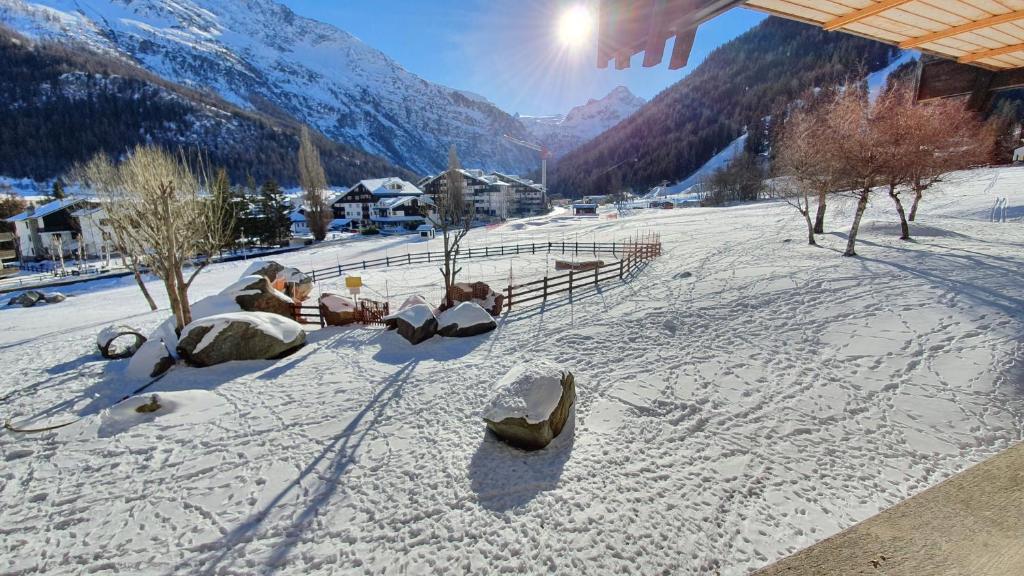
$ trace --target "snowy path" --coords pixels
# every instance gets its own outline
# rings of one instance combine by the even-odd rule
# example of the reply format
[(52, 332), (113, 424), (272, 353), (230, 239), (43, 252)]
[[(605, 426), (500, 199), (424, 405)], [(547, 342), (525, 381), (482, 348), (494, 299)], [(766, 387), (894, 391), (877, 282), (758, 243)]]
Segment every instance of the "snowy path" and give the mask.
[[(799, 215), (774, 202), (733, 208), (641, 212), (618, 220), (538, 219), (471, 234), (474, 243), (568, 237), (620, 240), (641, 228), (660, 231), (667, 251), (630, 284), (607, 283), (594, 293), (513, 312), (488, 336), (457, 341), (434, 339), (413, 349), (393, 334), (365, 329), (316, 331), (305, 349), (282, 361), (236, 363), (203, 370), (176, 368), (155, 389), (179, 397), (183, 407), (152, 422), (127, 427), (101, 409), (131, 386), (118, 378), (124, 363), (103, 363), (93, 349), (94, 334), (105, 324), (123, 318), (148, 330), (158, 322), (130, 282), (110, 282), (51, 308), (0, 311), (0, 359), (8, 377), (0, 392), (22, 391), (0, 406), (0, 416), (44, 424), (86, 414), (85, 421), (58, 432), (35, 436), (0, 435), (0, 574), (109, 573), (165, 574), (340, 573), (626, 573), (743, 574), (848, 526), (1018, 441), (1024, 429), (1024, 213), (1024, 169), (963, 173), (923, 204), (915, 243), (898, 242), (888, 200), (879, 196), (869, 214), (857, 260), (838, 257), (846, 238), (839, 232), (824, 236), (821, 249), (804, 246)], [(521, 454), (487, 439), (478, 413), (490, 397), (489, 386), (511, 365), (546, 358), (574, 370), (578, 384), (574, 435), (537, 454)], [(291, 253), (280, 260), (302, 268), (407, 250), (403, 239), (379, 238)], [(436, 299), (436, 270), (424, 267), (377, 271), (364, 277), (373, 289), (393, 296), (419, 290)], [(195, 297), (214, 292), (239, 275), (246, 263), (218, 264), (198, 282)], [(504, 285), (509, 261), (467, 262), (466, 275)], [(1007, 222), (990, 222), (995, 198), (1009, 198)], [(550, 263), (538, 257), (516, 261), (517, 270), (541, 271)], [(850, 212), (838, 205), (829, 229), (844, 230)]]

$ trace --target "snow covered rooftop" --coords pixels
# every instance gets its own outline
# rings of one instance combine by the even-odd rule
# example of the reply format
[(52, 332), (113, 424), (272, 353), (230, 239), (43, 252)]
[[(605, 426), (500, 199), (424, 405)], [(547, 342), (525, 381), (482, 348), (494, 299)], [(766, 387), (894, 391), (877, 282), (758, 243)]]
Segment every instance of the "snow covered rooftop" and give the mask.
[(385, 177), (387, 178), (368, 179), (362, 180), (354, 185), (349, 190), (361, 186), (376, 196), (407, 195), (421, 195), (422, 191), (413, 184), (403, 179), (395, 177)]
[(41, 218), (77, 204), (83, 200), (79, 198), (64, 198), (66, 199), (55, 200), (41, 206), (35, 208), (34, 212), (26, 211), (6, 219), (7, 222), (15, 222), (24, 221), (33, 218)]

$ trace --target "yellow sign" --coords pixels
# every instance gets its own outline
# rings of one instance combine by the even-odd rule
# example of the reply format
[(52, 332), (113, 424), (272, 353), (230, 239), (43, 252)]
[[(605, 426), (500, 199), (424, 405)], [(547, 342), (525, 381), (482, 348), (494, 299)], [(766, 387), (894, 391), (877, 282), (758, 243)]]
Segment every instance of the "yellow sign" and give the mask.
[(362, 286), (362, 282), (361, 277), (357, 276), (349, 276), (345, 278), (346, 288), (351, 289), (355, 288), (356, 290)]

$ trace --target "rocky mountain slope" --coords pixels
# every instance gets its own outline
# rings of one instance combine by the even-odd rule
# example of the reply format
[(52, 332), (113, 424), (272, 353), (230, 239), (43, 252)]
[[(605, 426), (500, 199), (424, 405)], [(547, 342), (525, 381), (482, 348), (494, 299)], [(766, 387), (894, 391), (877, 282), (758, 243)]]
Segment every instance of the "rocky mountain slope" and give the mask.
[(529, 137), (519, 122), (490, 103), (425, 80), (409, 72), (388, 57), (340, 29), (299, 15), (271, 0), (0, 0), (0, 22), (31, 38), (74, 42), (136, 63), (164, 79), (219, 96), (242, 109), (284, 115), (317, 128), (332, 140), (353, 145), (421, 174), (444, 168), (449, 145), (456, 144), (465, 165), (516, 172), (534, 167), (533, 154), (506, 141), (502, 134)]
[(599, 136), (563, 157), (549, 173), (549, 185), (553, 193), (574, 197), (590, 193), (605, 193), (623, 186), (643, 191), (663, 181), (675, 182), (687, 177), (743, 134), (746, 129), (781, 111), (808, 89), (826, 86), (885, 68), (897, 55), (897, 49), (877, 42), (845, 34), (831, 33), (797, 22), (770, 17), (749, 31), (715, 50), (692, 73), (660, 93), (638, 111)]
[(636, 96), (626, 87), (618, 86), (602, 99), (590, 99), (586, 104), (574, 107), (568, 114), (551, 116), (525, 116), (520, 119), (532, 136), (534, 141), (547, 146), (556, 157), (564, 155), (617, 124), (641, 108), (647, 102), (642, 98)]
[[(75, 164), (101, 152), (116, 156), (141, 143), (156, 143), (169, 149), (202, 150), (213, 164), (227, 168), (237, 183), (251, 176), (259, 181), (272, 178), (288, 186), (297, 182), (295, 163), (299, 125), (283, 113), (270, 114), (242, 109), (217, 97), (171, 83), (116, 56), (51, 42), (34, 42), (0, 25), (0, 148), (0, 175), (46, 181), (65, 174)], [(317, 141), (328, 177), (332, 183), (346, 184), (368, 177), (387, 173), (412, 177), (412, 173), (362, 151), (321, 137)]]

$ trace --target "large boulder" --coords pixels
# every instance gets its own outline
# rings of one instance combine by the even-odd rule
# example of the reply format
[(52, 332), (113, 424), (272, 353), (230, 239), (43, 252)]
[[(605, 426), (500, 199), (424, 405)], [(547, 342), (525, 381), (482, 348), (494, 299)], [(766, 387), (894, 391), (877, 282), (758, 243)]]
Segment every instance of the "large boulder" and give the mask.
[(505, 295), (494, 291), (486, 283), (480, 282), (475, 282), (473, 283), (457, 283), (452, 286), (449, 292), (451, 299), (455, 302), (474, 302), (478, 304), (493, 316), (500, 316)]
[(112, 325), (101, 330), (97, 336), (97, 346), (104, 359), (122, 359), (131, 357), (147, 342), (147, 338), (134, 328), (122, 325)]
[(131, 358), (126, 371), (126, 376), (138, 380), (142, 380), (159, 377), (175, 364), (175, 359), (162, 338), (151, 338), (141, 345)]
[(283, 357), (302, 347), (306, 341), (306, 334), (297, 322), (274, 314), (258, 312), (243, 312), (215, 315), (194, 321), (183, 329), (178, 342), (177, 351), (180, 356), (193, 366), (205, 367), (231, 361), (276, 359)]
[(284, 270), (284, 266), (274, 261), (256, 261), (251, 264), (242, 275), (242, 278), (255, 275), (265, 277), (268, 281), (273, 282), (276, 280), (279, 273)]
[(290, 297), (296, 302), (306, 301), (314, 288), (313, 279), (295, 268), (289, 268), (273, 261), (260, 261), (252, 264), (246, 271), (242, 278), (253, 275), (265, 277), (274, 288)]
[(438, 323), (431, 308), (424, 304), (417, 304), (384, 318), (387, 325), (395, 328), (401, 336), (414, 345), (418, 344), (434, 336), (437, 331)]
[(45, 295), (44, 299), (47, 304), (54, 304), (63, 302), (67, 300), (67, 297), (63, 294), (59, 292), (54, 292)]
[(496, 328), (496, 323), (493, 317), (479, 305), (473, 302), (463, 302), (452, 308), (442, 312), (438, 319), (438, 334), (447, 337), (471, 337), (491, 331)]
[(574, 376), (568, 372), (559, 372), (557, 367), (547, 362), (540, 361), (516, 367), (499, 381), (497, 394), (485, 412), (484, 417), (487, 427), (508, 444), (526, 450), (538, 450), (545, 447), (562, 432), (575, 400)]
[(33, 290), (29, 290), (9, 300), (8, 305), (18, 305), (24, 307), (32, 307), (41, 301), (45, 301), (45, 295), (41, 292)]
[(352, 298), (330, 293), (324, 293), (319, 300), (319, 306), (321, 314), (326, 324), (330, 326), (342, 326), (354, 323), (356, 320), (356, 302)]
[[(273, 287), (265, 276), (256, 275), (244, 277), (224, 290), (222, 294), (230, 297), (242, 311), (251, 312), (262, 312), (275, 314), (288, 318), (294, 318), (294, 304), (293, 300)], [(234, 310), (223, 310), (228, 313)]]
[(308, 299), (313, 290), (314, 286), (312, 278), (295, 268), (286, 268), (279, 272), (275, 281), (275, 286), (283, 286), (283, 288), (277, 288), (297, 302), (302, 302)]

